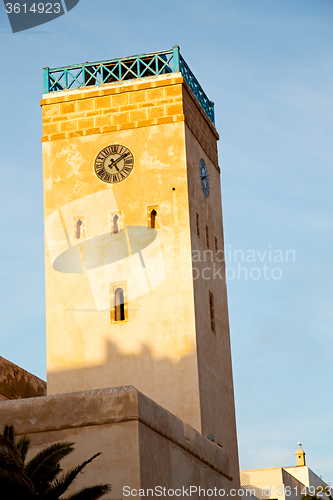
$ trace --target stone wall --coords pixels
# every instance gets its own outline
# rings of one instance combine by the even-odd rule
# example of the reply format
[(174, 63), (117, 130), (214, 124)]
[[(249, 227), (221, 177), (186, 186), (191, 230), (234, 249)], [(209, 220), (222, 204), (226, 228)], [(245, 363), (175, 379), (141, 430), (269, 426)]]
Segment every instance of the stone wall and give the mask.
[[(223, 448), (213, 443), (192, 428), (139, 392), (134, 387), (124, 387), (57, 395), (22, 401), (9, 401), (0, 403), (0, 427), (6, 423), (14, 423), (17, 436), (27, 433), (31, 436), (32, 446), (29, 458), (48, 445), (60, 441), (70, 441), (75, 443), (75, 451), (63, 461), (64, 469), (72, 467), (98, 452), (102, 452), (101, 456), (94, 460), (76, 480), (71, 492), (77, 491), (80, 487), (107, 482), (113, 485), (111, 494), (107, 495), (107, 499), (120, 499), (125, 497), (123, 488), (127, 486), (131, 489), (163, 487), (167, 489), (196, 487), (225, 489), (226, 497), (232, 488), (239, 489), (239, 479), (230, 476), (228, 455)], [(195, 491), (190, 498), (199, 498)]]
[(37, 397), (46, 395), (46, 384), (47, 383), (30, 373), (0, 356), (0, 401), (16, 399)]
[(58, 92), (53, 96), (45, 98), (41, 102), (43, 110), (43, 134), (42, 142), (116, 131), (184, 120), (182, 100), (182, 87), (183, 79), (180, 75), (158, 79), (150, 78), (130, 85), (128, 81), (118, 85), (105, 85), (97, 90), (84, 89), (84, 91), (76, 91)]

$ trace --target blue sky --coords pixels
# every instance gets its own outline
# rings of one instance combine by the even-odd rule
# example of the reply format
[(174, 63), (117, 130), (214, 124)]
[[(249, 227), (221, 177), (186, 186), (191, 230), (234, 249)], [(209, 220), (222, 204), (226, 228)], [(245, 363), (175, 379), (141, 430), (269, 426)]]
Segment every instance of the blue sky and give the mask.
[[(0, 80), (1, 144), (0, 220), (1, 234), (0, 261), (1, 301), (0, 355), (45, 379), (45, 328), (41, 127), (42, 66), (54, 67), (166, 49), (178, 44), (184, 57), (208, 95), (215, 103), (216, 125), (220, 134), (219, 159), (222, 172), (222, 183), (225, 241), (232, 258), (228, 263), (230, 279), (228, 283), (229, 306), (240, 459), (241, 469), (294, 465), (297, 441), (301, 441), (307, 454), (307, 465), (333, 483), (332, 382), (333, 315), (332, 298), (332, 165), (333, 151), (332, 130), (333, 104), (332, 92), (333, 4), (330, 0), (208, 0), (204, 3), (196, 0), (97, 1), (80, 0), (78, 6), (61, 18), (28, 31), (12, 34), (3, 4), (0, 5), (0, 40), (1, 62)], [(269, 250), (276, 256), (275, 250), (293, 250), (295, 257), (287, 262), (269, 262)], [(248, 250), (256, 251), (256, 262), (247, 262)], [(237, 265), (247, 268), (247, 280), (244, 270), (237, 276)], [(239, 251), (235, 262), (233, 250), (244, 251), (244, 263)], [(265, 279), (261, 268), (268, 266)]]

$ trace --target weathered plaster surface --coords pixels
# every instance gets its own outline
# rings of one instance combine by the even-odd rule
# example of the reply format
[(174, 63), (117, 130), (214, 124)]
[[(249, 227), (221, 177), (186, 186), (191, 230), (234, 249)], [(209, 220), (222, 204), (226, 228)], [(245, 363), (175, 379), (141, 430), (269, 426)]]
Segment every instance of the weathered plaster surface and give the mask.
[[(195, 312), (200, 401), (201, 409), (202, 429), (203, 435), (213, 434), (218, 442), (228, 450), (233, 476), (238, 478), (239, 472), (232, 367), (225, 268), (220, 171), (212, 159), (218, 160), (212, 145), (204, 149), (201, 142), (187, 125), (185, 129), (191, 235), (192, 255), (198, 255), (200, 259), (193, 258), (193, 276), (200, 278), (193, 280)], [(207, 166), (210, 183), (210, 191), (208, 199), (203, 194), (199, 176), (199, 159), (203, 158)], [(206, 144), (212, 144), (216, 139), (207, 123), (203, 122), (200, 128), (201, 136), (206, 137)], [(213, 293), (214, 305), (215, 331), (212, 331), (210, 321), (209, 293)], [(196, 111), (194, 104), (187, 103), (188, 112), (194, 115)], [(199, 217), (200, 236), (197, 235), (197, 213)], [(207, 245), (206, 227), (208, 227), (209, 248)], [(215, 246), (215, 237), (217, 242), (217, 250)]]
[[(224, 248), (221, 204), (220, 173), (217, 154), (218, 135), (181, 76), (161, 76), (139, 82), (116, 84), (99, 88), (64, 92), (42, 101), (44, 126), (43, 149), (45, 215), (46, 223), (46, 299), (48, 394), (135, 384), (139, 390), (204, 435), (213, 434), (228, 457), (231, 474), (238, 483), (238, 459), (224, 262), (216, 259), (215, 238), (220, 252)], [(59, 272), (54, 264), (58, 255), (75, 246), (72, 223), (74, 216), (84, 216), (86, 239), (109, 232), (108, 213), (122, 212), (124, 232), (130, 227), (147, 227), (147, 207), (158, 207), (158, 236), (164, 272), (150, 272), (147, 265), (138, 284), (145, 283), (147, 290), (133, 298), (127, 304), (128, 318), (122, 323), (111, 322), (103, 275), (106, 267), (86, 272)], [(111, 186), (101, 182), (94, 173), (93, 165), (98, 152), (110, 144), (121, 144), (130, 149), (134, 157), (133, 173), (124, 181)], [(208, 199), (203, 195), (199, 175), (199, 158), (205, 159), (209, 174), (211, 191)], [(216, 330), (211, 332), (209, 292), (214, 294)], [(211, 261), (202, 261), (206, 248), (205, 225), (209, 226), (209, 248), (213, 257)], [(86, 266), (83, 244), (77, 253), (79, 266)], [(101, 244), (96, 250), (97, 257), (103, 262), (107, 248)], [(201, 261), (194, 265), (191, 259), (193, 249), (201, 252)], [(128, 259), (139, 258), (138, 251), (129, 248)], [(196, 234), (196, 212), (200, 218), (200, 239)], [(125, 268), (125, 264), (120, 260), (117, 272)], [(192, 279), (193, 270), (199, 271), (199, 278)], [(127, 282), (129, 296), (135, 287)], [(214, 267), (221, 271), (213, 277)], [(152, 285), (155, 274), (157, 285)]]
[(46, 384), (47, 383), (30, 373), (0, 356), (0, 401), (15, 399), (28, 398), (42, 396), (46, 395)]
[(76, 481), (74, 489), (102, 482), (113, 483), (113, 491), (109, 498), (123, 498), (122, 487), (128, 485), (132, 488), (151, 488), (157, 485), (171, 488), (194, 485), (209, 488), (225, 488), (227, 493), (231, 488), (237, 488), (238, 478), (231, 478), (228, 457), (224, 449), (213, 443), (189, 426), (132, 387), (116, 388), (56, 395), (26, 400), (0, 402), (0, 427), (7, 423), (13, 423), (18, 437), (23, 434), (29, 434), (32, 440), (31, 456), (49, 444), (64, 440), (75, 442), (75, 452), (64, 460), (65, 469), (73, 466), (97, 452), (102, 452), (102, 455), (89, 465)]
[[(61, 103), (43, 103), (44, 124), (50, 117), (57, 129), (70, 122), (85, 134), (78, 136), (54, 137), (43, 143), (44, 189), (46, 229), (46, 303), (48, 394), (135, 384), (137, 388), (197, 429), (201, 429), (192, 278), (191, 271), (191, 252), (184, 119), (182, 108), (183, 85), (180, 80), (162, 77), (149, 88), (143, 89), (120, 85), (117, 94), (91, 97), (91, 89), (76, 95), (77, 100)], [(158, 273), (148, 267), (154, 261), (157, 251), (138, 240), (138, 249), (128, 248), (128, 260), (132, 259), (136, 271), (141, 267), (138, 250), (142, 251), (146, 266), (136, 284), (142, 287), (148, 272), (147, 290), (128, 301), (128, 320), (122, 324), (110, 322), (110, 300), (107, 289), (108, 283), (102, 283), (105, 266), (82, 273), (59, 272), (54, 264), (56, 252), (60, 253), (74, 245), (71, 221), (78, 215), (85, 215), (87, 240), (110, 231), (108, 216), (116, 210), (123, 212), (124, 231), (131, 227), (147, 227), (147, 210), (148, 206), (158, 206), (158, 236), (160, 247), (160, 276), (155, 287), (154, 280)], [(124, 181), (112, 186), (101, 182), (93, 172), (94, 160), (101, 149), (110, 144), (123, 144), (134, 154), (134, 172)], [(91, 128), (86, 120), (109, 115), (125, 121), (118, 124), (119, 128), (101, 133)], [(145, 126), (136, 126), (130, 120), (159, 109), (166, 115), (158, 124), (145, 122)], [(128, 261), (116, 259), (116, 273), (119, 277)], [(128, 267), (127, 286), (128, 294), (133, 293), (134, 286), (129, 281), (133, 276), (132, 268)], [(101, 244), (95, 251), (101, 260), (107, 250)], [(174, 255), (181, 252), (186, 261), (174, 264)], [(103, 298), (108, 307), (100, 311)], [(86, 115), (84, 119), (77, 116), (78, 110)]]

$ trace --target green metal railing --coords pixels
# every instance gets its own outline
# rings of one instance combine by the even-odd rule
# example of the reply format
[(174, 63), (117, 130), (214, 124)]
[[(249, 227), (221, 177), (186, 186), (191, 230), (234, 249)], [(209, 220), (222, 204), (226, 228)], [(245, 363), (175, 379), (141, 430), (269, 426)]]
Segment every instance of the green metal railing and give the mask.
[(76, 89), (89, 86), (94, 86), (103, 84), (153, 76), (162, 74), (177, 73), (181, 72), (185, 80), (188, 84), (203, 109), (213, 124), (215, 123), (214, 116), (214, 103), (210, 101), (192, 72), (180, 53), (179, 46), (175, 46), (170, 50), (122, 58), (96, 62), (92, 63), (88, 62), (83, 64), (51, 69), (47, 67), (43, 68), (44, 74), (44, 93)]

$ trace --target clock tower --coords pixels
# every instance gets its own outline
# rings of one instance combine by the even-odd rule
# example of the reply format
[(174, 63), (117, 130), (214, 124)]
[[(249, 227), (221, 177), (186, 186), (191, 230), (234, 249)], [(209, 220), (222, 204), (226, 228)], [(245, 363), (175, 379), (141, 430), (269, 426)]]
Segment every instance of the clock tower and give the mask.
[(217, 151), (218, 134), (215, 128), (213, 106), (176, 47), (168, 51), (53, 69), (44, 68), (45, 93), (41, 102), (43, 113), (43, 150), (46, 264), (46, 305), (48, 394), (54, 394), (131, 385), (207, 436), (211, 433), (228, 454), (232, 477), (238, 477), (238, 462), (225, 271), (220, 179)]

